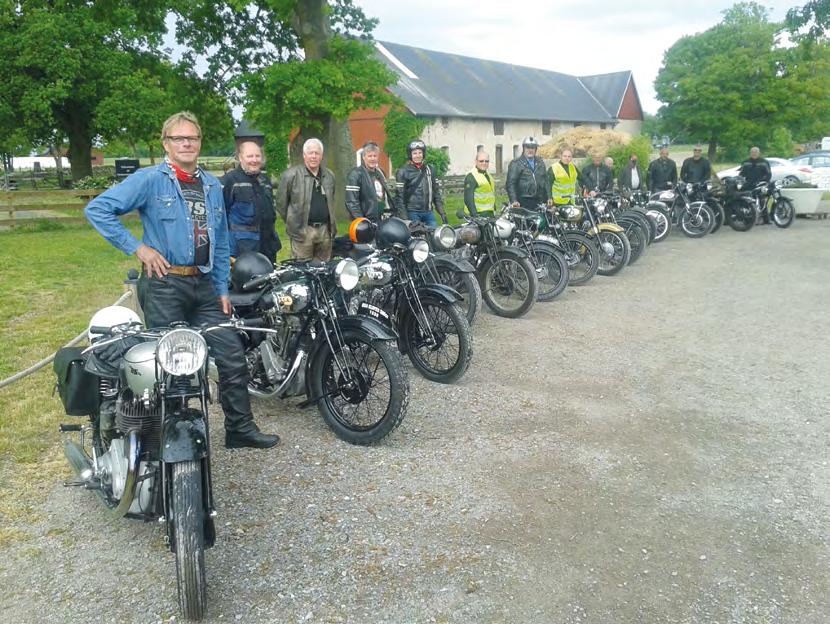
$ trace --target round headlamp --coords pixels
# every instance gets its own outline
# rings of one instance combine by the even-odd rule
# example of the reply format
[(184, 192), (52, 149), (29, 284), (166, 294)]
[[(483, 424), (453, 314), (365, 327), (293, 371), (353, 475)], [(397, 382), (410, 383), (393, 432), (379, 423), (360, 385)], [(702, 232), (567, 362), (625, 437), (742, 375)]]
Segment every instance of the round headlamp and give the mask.
[(360, 274), (358, 265), (353, 259), (343, 259), (335, 266), (335, 277), (339, 286), (343, 289), (349, 291), (353, 289), (357, 286)]
[(606, 208), (606, 200), (602, 199), (597, 199), (599, 200), (596, 200), (594, 205), (597, 211), (597, 212), (601, 214), (605, 212)]
[(184, 328), (179, 328), (166, 333), (158, 342), (156, 357), (162, 369), (173, 376), (192, 375), (202, 368), (207, 358), (207, 346), (205, 340), (198, 332)]
[(443, 250), (449, 250), (455, 247), (457, 240), (457, 235), (454, 229), (448, 225), (445, 224), (440, 226), (433, 231), (433, 241), (436, 247)]
[(410, 242), (409, 249), (413, 259), (417, 263), (422, 263), (426, 261), (429, 255), (429, 245), (424, 239), (415, 239)]

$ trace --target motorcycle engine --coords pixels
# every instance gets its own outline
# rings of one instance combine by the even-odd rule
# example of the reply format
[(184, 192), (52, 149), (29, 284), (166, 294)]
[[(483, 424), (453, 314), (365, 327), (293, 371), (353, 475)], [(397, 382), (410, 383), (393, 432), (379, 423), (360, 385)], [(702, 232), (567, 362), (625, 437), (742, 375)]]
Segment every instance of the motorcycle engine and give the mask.
[[(119, 499), (123, 497), (127, 475), (127, 459), (125, 451), (126, 441), (122, 436), (112, 440), (108, 451), (98, 458), (97, 464), (99, 477), (103, 486), (108, 486), (114, 498)], [(154, 462), (141, 461), (138, 470), (138, 483), (135, 496), (129, 509), (130, 513), (138, 514), (152, 512), (155, 493), (155, 477)]]
[(121, 433), (125, 434), (132, 430), (137, 430), (142, 443), (142, 449), (149, 454), (150, 459), (157, 459), (160, 446), (161, 414), (160, 406), (153, 404), (149, 404), (138, 398), (129, 399), (129, 392), (124, 392), (116, 403), (115, 423), (116, 427)]

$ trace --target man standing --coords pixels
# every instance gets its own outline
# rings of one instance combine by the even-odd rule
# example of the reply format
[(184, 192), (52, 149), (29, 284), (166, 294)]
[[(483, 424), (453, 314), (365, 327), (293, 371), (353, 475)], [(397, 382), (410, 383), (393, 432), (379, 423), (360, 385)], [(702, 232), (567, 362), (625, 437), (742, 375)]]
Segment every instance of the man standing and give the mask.
[(693, 147), (693, 156), (685, 159), (681, 167), (680, 178), (683, 182), (690, 183), (698, 183), (708, 181), (711, 177), (712, 172), (710, 163), (708, 159), (702, 157), (702, 146), (698, 144)]
[(668, 158), (669, 153), (668, 148), (664, 146), (659, 150), (659, 158), (651, 162), (648, 168), (647, 177), (647, 185), (651, 193), (668, 189), (677, 184), (677, 170), (676, 163), (672, 160)]
[(274, 207), (273, 191), (271, 181), (263, 170), (264, 156), (262, 149), (255, 140), (243, 140), (237, 143), (238, 166), (222, 178), (223, 194), (229, 226), (229, 241), (230, 255), (236, 257), (246, 251), (260, 252), (274, 263), (281, 244), (275, 230), (276, 213)]
[[(192, 325), (217, 324), (226, 320), (231, 311), (228, 289), (229, 269), (228, 232), (221, 187), (217, 179), (197, 166), (203, 136), (197, 120), (190, 112), (180, 112), (167, 119), (162, 127), (161, 140), (167, 156), (163, 164), (138, 170), (118, 185), (106, 191), (88, 204), (84, 212), (92, 225), (113, 245), (127, 254), (136, 256), (143, 264), (138, 288), (146, 322), (149, 327), (163, 327), (182, 320)], [(225, 416), (226, 444), (228, 448), (248, 447), (267, 448), (277, 444), (280, 437), (262, 433), (254, 422), (247, 388), (248, 371), (241, 342), (234, 330), (224, 329), (208, 333), (205, 337), (218, 368), (221, 400)], [(117, 217), (134, 210), (139, 211), (143, 227), (143, 242), (138, 241)]]
[(628, 162), (621, 170), (618, 177), (618, 185), (621, 191), (625, 190), (632, 191), (637, 191), (642, 189), (644, 185), (644, 179), (638, 163), (638, 157), (636, 153), (632, 153)]
[(396, 175), (397, 199), (397, 212), (401, 217), (405, 215), (414, 222), (422, 222), (428, 226), (436, 227), (437, 223), (433, 210), (433, 206), (440, 216), (444, 224), (448, 223), (438, 182), (432, 167), (424, 162), (426, 154), (426, 146), (424, 142), (419, 140), (413, 140), (407, 146), (408, 163), (397, 170)]
[(364, 217), (375, 223), (379, 221), (391, 199), (387, 179), (378, 165), (380, 153), (380, 149), (376, 142), (367, 142), (362, 149), (362, 160), (363, 164), (351, 170), (347, 177), (346, 184), (345, 203), (348, 211), (353, 219)]
[[(769, 162), (765, 159), (760, 157), (760, 149), (757, 147), (752, 147), (750, 151), (750, 158), (744, 161), (741, 165), (738, 175), (744, 178), (746, 181), (744, 189), (754, 189), (760, 182), (769, 182), (772, 176)], [(770, 219), (768, 210), (763, 210), (763, 224), (770, 224)]]
[(324, 149), (320, 139), (310, 138), (303, 144), (303, 156), (304, 164), (291, 167), (281, 176), (276, 202), (277, 211), (286, 223), (286, 232), (290, 239), (293, 258), (300, 260), (315, 260), (326, 261), (331, 257), (332, 238), (337, 234), (334, 207), (335, 179), (333, 172), (321, 164)]
[(603, 163), (601, 155), (595, 152), (592, 156), (592, 164), (587, 166), (582, 170), (579, 182), (585, 191), (593, 194), (596, 192), (604, 192), (613, 190), (613, 171)]
[(488, 170), (490, 160), (488, 152), (480, 151), (475, 156), (475, 165), (464, 179), (464, 204), (470, 215), (475, 216), (490, 217), (494, 216), (496, 199), (495, 192), (495, 182)]
[(575, 197), (577, 190), (577, 184), (580, 174), (577, 168), (572, 162), (572, 151), (566, 148), (561, 151), (560, 160), (549, 169), (548, 174), (551, 185), (551, 191), (552, 203), (557, 206), (566, 205), (575, 203)]
[(534, 137), (527, 137), (522, 141), (523, 155), (509, 163), (506, 181), (506, 188), (509, 200), (514, 207), (520, 206), (530, 209), (535, 209), (541, 204), (550, 204), (550, 198), (548, 178), (543, 159), (536, 156), (538, 143)]

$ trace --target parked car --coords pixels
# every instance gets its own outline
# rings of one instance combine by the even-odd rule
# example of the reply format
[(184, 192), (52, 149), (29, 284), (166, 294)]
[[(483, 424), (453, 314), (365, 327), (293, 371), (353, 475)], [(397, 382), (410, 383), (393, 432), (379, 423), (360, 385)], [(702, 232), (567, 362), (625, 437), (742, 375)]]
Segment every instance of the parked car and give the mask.
[(830, 150), (820, 150), (818, 151), (810, 152), (790, 159), (790, 161), (797, 166), (808, 166), (813, 169), (830, 167)]
[[(810, 183), (813, 171), (809, 165), (805, 164), (796, 164), (787, 159), (772, 157), (766, 159), (770, 164), (772, 175), (772, 181), (782, 180), (785, 185), (800, 183)], [(717, 173), (718, 178), (721, 179), (739, 175), (740, 165), (732, 168), (721, 171)]]

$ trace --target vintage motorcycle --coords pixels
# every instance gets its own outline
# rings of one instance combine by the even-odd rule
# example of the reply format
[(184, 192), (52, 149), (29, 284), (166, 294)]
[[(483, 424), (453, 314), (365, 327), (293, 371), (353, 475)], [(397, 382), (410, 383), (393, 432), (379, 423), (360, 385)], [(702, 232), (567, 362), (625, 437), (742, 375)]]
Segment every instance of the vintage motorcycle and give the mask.
[(693, 190), (693, 184), (681, 183), (673, 187), (653, 193), (650, 199), (665, 204), (668, 210), (668, 215), (671, 221), (678, 226), (685, 235), (692, 238), (701, 238), (711, 231), (715, 223), (715, 216), (705, 201), (691, 201), (690, 194)]
[(714, 217), (714, 223), (709, 233), (714, 233), (722, 226), (726, 223), (726, 214), (717, 192), (714, 184), (710, 181), (691, 183), (691, 187), (686, 186), (689, 190), (689, 198), (691, 202), (703, 201), (713, 213)]
[(398, 336), (382, 322), (364, 315), (342, 314), (345, 293), (358, 286), (359, 268), (351, 258), (324, 263), (288, 262), (274, 268), (266, 257), (253, 251), (239, 255), (232, 269), (230, 298), (235, 313), (246, 324), (241, 330), (250, 375), (249, 392), (259, 397), (307, 396), (301, 407), (314, 404), (325, 421), (338, 437), (353, 444), (366, 445), (378, 442), (391, 433), (404, 419), (409, 397), (409, 383), (405, 364), (395, 346)]
[(606, 199), (599, 197), (574, 198), (582, 204), (568, 204), (559, 207), (559, 218), (563, 221), (565, 228), (574, 231), (583, 231), (596, 241), (599, 247), (599, 263), (598, 274), (608, 276), (617, 274), (629, 263), (631, 252), (631, 246), (623, 228), (615, 223), (604, 222), (600, 219), (606, 211), (610, 210)]
[(753, 196), (756, 200), (756, 213), (759, 218), (763, 218), (765, 211), (769, 216), (771, 222), (780, 228), (787, 228), (792, 224), (795, 218), (795, 209), (792, 200), (782, 195), (782, 181), (761, 182), (753, 191)]
[(526, 251), (512, 246), (508, 242), (516, 225), (506, 218), (478, 217), (469, 216), (463, 211), (458, 211), (456, 215), (466, 223), (456, 227), (458, 241), (455, 253), (475, 266), (484, 301), (494, 314), (508, 318), (517, 318), (523, 316), (531, 309), (537, 298), (538, 280), (535, 268)]
[(88, 332), (91, 345), (86, 349), (67, 347), (57, 353), (54, 365), (60, 395), (67, 415), (88, 417), (88, 424), (61, 424), (60, 431), (79, 433), (79, 441), (66, 437), (63, 450), (77, 478), (68, 484), (97, 492), (113, 517), (126, 517), (164, 523), (166, 544), (175, 555), (179, 606), (186, 619), (201, 620), (206, 610), (206, 578), (204, 549), (214, 546), (216, 513), (212, 489), (208, 415), (209, 390), (205, 334), (226, 324), (197, 329), (181, 324), (162, 329), (144, 329), (135, 311), (117, 305), (99, 310), (91, 320)]
[(645, 252), (651, 242), (649, 221), (647, 217), (634, 211), (625, 209), (620, 195), (614, 192), (605, 192), (598, 195), (607, 202), (607, 208), (599, 217), (599, 221), (605, 223), (614, 223), (622, 227), (631, 247), (631, 253), (628, 265), (634, 264)]
[(744, 232), (755, 226), (757, 214), (757, 203), (751, 189), (744, 189), (745, 179), (739, 176), (731, 176), (723, 179), (724, 190), (723, 197), (723, 205), (726, 216), (726, 221), (733, 230)]

